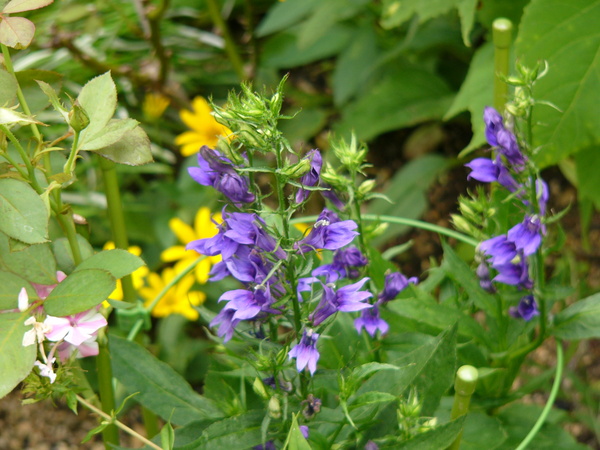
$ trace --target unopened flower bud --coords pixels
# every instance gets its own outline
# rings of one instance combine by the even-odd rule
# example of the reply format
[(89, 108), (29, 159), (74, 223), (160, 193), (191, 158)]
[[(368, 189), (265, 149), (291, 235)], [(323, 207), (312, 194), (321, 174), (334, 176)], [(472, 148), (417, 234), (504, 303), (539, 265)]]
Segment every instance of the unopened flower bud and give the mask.
[(279, 399), (275, 396), (271, 397), (268, 404), (268, 408), (269, 414), (272, 418), (276, 419), (280, 418), (282, 414), (281, 407)]
[(75, 132), (79, 132), (86, 128), (89, 124), (90, 120), (85, 110), (81, 106), (78, 101), (75, 101), (71, 110), (68, 114), (69, 125)]
[(310, 170), (311, 166), (310, 160), (306, 159), (302, 159), (297, 163), (289, 166), (282, 169), (281, 172), (284, 175), (290, 178), (299, 178)]
[(268, 395), (266, 391), (265, 386), (263, 382), (260, 378), (255, 378), (254, 382), (253, 383), (253, 389), (256, 394), (264, 400), (268, 399)]
[(366, 180), (362, 183), (361, 184), (358, 189), (358, 193), (363, 196), (372, 191), (376, 184), (375, 180), (370, 179), (372, 180)]
[(451, 218), (455, 228), (460, 231), (470, 235), (476, 234), (476, 230), (474, 228), (471, 223), (470, 223), (463, 217), (459, 215), (453, 214), (452, 213)]

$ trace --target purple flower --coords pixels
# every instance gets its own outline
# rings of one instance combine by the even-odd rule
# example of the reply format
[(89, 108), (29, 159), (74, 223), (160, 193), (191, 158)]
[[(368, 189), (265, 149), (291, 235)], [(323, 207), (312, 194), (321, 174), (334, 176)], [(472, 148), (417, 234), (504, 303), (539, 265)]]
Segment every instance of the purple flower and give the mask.
[(218, 301), (228, 301), (224, 309), (235, 311), (232, 317), (233, 320), (250, 320), (255, 318), (260, 312), (277, 313), (280, 312), (269, 307), (275, 301), (271, 295), (269, 287), (258, 286), (251, 290), (239, 289), (228, 291), (221, 295)]
[(517, 140), (513, 133), (505, 129), (500, 129), (497, 134), (498, 147), (498, 152), (506, 157), (506, 159), (512, 166), (514, 170), (521, 172), (525, 167), (527, 159), (522, 153), (518, 146)]
[(539, 314), (537, 303), (532, 295), (528, 295), (523, 297), (520, 301), (517, 307), (509, 307), (509, 313), (512, 317), (517, 318), (521, 318), (528, 321)]
[(498, 131), (504, 129), (503, 119), (499, 112), (495, 109), (491, 107), (485, 107), (484, 110), (484, 116), (483, 116), (486, 127), (485, 132), (486, 139), (489, 144), (494, 147), (498, 145), (497, 136)]
[(379, 446), (374, 442), (371, 440), (369, 440), (365, 445), (364, 450), (379, 450)]
[(303, 335), (299, 343), (290, 350), (288, 354), (290, 360), (296, 357), (296, 365), (298, 372), (301, 372), (307, 365), (312, 376), (316, 370), (316, 364), (320, 357), (318, 350), (316, 348), (316, 344), (319, 334), (314, 333), (312, 329), (304, 330)]
[(206, 186), (211, 186), (223, 194), (235, 203), (250, 203), (255, 200), (255, 196), (249, 190), (249, 183), (247, 178), (240, 175), (236, 172), (234, 163), (217, 151), (206, 146), (202, 146), (198, 154), (198, 163), (199, 167), (189, 167), (188, 172), (193, 179), (200, 184)]
[(333, 204), (334, 207), (340, 210), (344, 209), (345, 205), (339, 197), (333, 188), (329, 185), (325, 183), (321, 186), (327, 189), (321, 191), (322, 196)]
[(321, 249), (336, 250), (349, 244), (358, 234), (355, 230), (358, 226), (354, 221), (350, 220), (340, 221), (338, 216), (334, 213), (326, 209), (324, 209), (308, 235), (293, 246), (302, 253), (317, 249)]
[(389, 325), (384, 320), (380, 318), (378, 305), (376, 303), (372, 308), (364, 309), (359, 317), (355, 319), (354, 324), (359, 335), (363, 326), (369, 335), (374, 338), (378, 329), (383, 336), (389, 329)]
[(349, 247), (349, 248), (337, 250), (334, 254), (334, 256), (332, 264), (325, 264), (313, 270), (311, 274), (314, 276), (326, 276), (326, 283), (332, 283), (338, 280), (338, 279), (347, 277), (353, 279), (359, 277), (359, 271), (355, 268), (366, 266), (368, 262), (367, 258), (355, 247)]
[(545, 216), (547, 202), (549, 198), (549, 191), (547, 183), (542, 179), (536, 179), (536, 195), (538, 199), (539, 208), (539, 212), (541, 216)]
[(309, 438), (309, 427), (305, 425), (301, 425), (300, 427), (299, 425), (299, 429), (304, 438), (307, 439)]
[[(301, 177), (300, 182), (303, 186), (307, 186), (311, 187), (319, 185), (320, 173), (322, 166), (322, 157), (318, 149), (314, 149), (307, 153), (304, 159), (310, 160), (310, 170)], [(305, 201), (310, 194), (311, 191), (301, 188), (296, 192), (296, 203), (301, 203)]]
[(529, 276), (529, 269), (525, 258), (521, 254), (519, 259), (516, 263), (494, 264), (492, 267), (499, 272), (493, 280), (493, 281), (516, 286), (526, 289), (530, 289), (533, 287), (533, 283)]
[(407, 287), (409, 283), (416, 284), (418, 280), (415, 276), (408, 279), (404, 275), (399, 272), (394, 272), (386, 275), (385, 282), (383, 290), (378, 297), (380, 302), (384, 303), (388, 301), (392, 300), (403, 290)]
[(469, 179), (471, 178), (481, 182), (497, 182), (504, 187), (513, 192), (519, 189), (519, 185), (502, 162), (500, 158), (498, 157), (494, 160), (487, 158), (477, 158), (464, 165), (473, 171), (466, 177)]
[(220, 324), (217, 334), (220, 337), (224, 337), (225, 342), (229, 341), (232, 337), (234, 330), (236, 326), (240, 321), (239, 319), (233, 319), (233, 317), (237, 311), (232, 309), (227, 309), (223, 308), (220, 312), (210, 323), (209, 326), (213, 327)]
[(516, 225), (509, 230), (507, 234), (507, 239), (512, 242), (513, 242), (516, 249), (522, 251), (525, 256), (528, 256), (536, 252), (541, 243), (541, 229), (542, 225), (538, 216), (525, 216), (524, 221), (521, 223)]
[(264, 445), (262, 444), (257, 445), (251, 448), (254, 450), (276, 450), (276, 447), (273, 441), (274, 440), (268, 440)]
[(298, 279), (297, 289), (297, 293), (298, 301), (302, 303), (303, 299), (301, 293), (302, 292), (310, 292), (312, 289), (312, 284), (320, 281), (319, 279), (313, 276), (311, 277), (306, 277)]
[(372, 307), (372, 305), (361, 302), (373, 296), (371, 292), (365, 291), (358, 291), (370, 278), (364, 278), (358, 282), (342, 287), (336, 291), (331, 287), (327, 285), (323, 285), (323, 292), (321, 300), (309, 318), (315, 326), (320, 324), (326, 319), (338, 311), (347, 312), (357, 311)]
[(484, 241), (479, 244), (479, 250), (490, 257), (490, 261), (493, 265), (504, 264), (509, 262), (517, 256), (517, 249), (514, 242), (508, 239), (506, 235), (500, 235)]
[(490, 293), (495, 293), (496, 291), (491, 281), (489, 268), (487, 263), (485, 261), (481, 261), (478, 266), (476, 270), (476, 274), (478, 277), (481, 288)]

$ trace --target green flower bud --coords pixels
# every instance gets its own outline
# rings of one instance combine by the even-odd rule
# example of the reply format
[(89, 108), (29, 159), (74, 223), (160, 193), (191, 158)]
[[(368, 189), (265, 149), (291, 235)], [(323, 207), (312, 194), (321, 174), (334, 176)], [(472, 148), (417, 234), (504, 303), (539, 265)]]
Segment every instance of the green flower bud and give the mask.
[(89, 124), (90, 120), (85, 110), (81, 106), (78, 101), (75, 101), (71, 110), (68, 114), (68, 120), (71, 127), (75, 132), (79, 132), (86, 128)]
[(282, 414), (281, 407), (279, 399), (275, 396), (274, 396), (270, 398), (268, 405), (268, 410), (269, 414), (272, 418), (276, 419), (280, 418)]
[(366, 180), (359, 186), (358, 191), (359, 195), (363, 196), (367, 194), (372, 191), (376, 184), (375, 180)]
[(455, 228), (460, 231), (469, 235), (475, 235), (476, 231), (471, 223), (467, 221), (464, 217), (460, 216), (461, 215), (452, 214), (451, 219), (453, 223)]
[(268, 394), (265, 388), (264, 384), (261, 379), (257, 377), (254, 381), (253, 384), (253, 389), (256, 394), (264, 400), (268, 399)]
[(301, 159), (298, 163), (291, 165), (281, 169), (281, 173), (289, 178), (299, 178), (310, 170), (311, 164), (309, 160), (305, 159)]

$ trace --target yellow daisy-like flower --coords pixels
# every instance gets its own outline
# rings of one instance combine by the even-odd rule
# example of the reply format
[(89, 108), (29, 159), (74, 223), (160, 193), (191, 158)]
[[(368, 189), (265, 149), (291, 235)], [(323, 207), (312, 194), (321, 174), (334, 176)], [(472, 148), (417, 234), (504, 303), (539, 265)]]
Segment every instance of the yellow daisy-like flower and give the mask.
[[(187, 274), (180, 281), (170, 288), (151, 311), (152, 315), (156, 317), (165, 317), (171, 314), (180, 314), (190, 320), (198, 320), (199, 314), (191, 305), (197, 306), (201, 304), (205, 301), (206, 297), (202, 291), (189, 291), (195, 281), (193, 275)], [(177, 275), (177, 271), (173, 268), (165, 268), (161, 275), (154, 273), (150, 273), (147, 278), (148, 286), (144, 287), (139, 290), (140, 294), (144, 299), (144, 304), (147, 308), (157, 296)]]
[(148, 93), (145, 97), (142, 106), (142, 111), (145, 118), (150, 121), (154, 121), (160, 118), (170, 103), (170, 99), (167, 97), (159, 93)]
[[(144, 284), (144, 278), (148, 275), (149, 271), (148, 267), (144, 265), (135, 270), (131, 275), (134, 288), (138, 291)], [(110, 299), (122, 301), (123, 299), (123, 292), (121, 280), (119, 278), (116, 282), (116, 288), (109, 296)], [(127, 247), (129, 252), (139, 257), (142, 251), (140, 247), (136, 246)], [(115, 249), (115, 244), (110, 241), (103, 246), (103, 250), (110, 250)], [(111, 305), (106, 301), (104, 301), (103, 306), (108, 307)]]
[(184, 157), (196, 154), (203, 145), (213, 148), (218, 144), (219, 136), (229, 136), (233, 133), (228, 128), (218, 123), (212, 115), (212, 109), (206, 100), (202, 97), (195, 97), (192, 103), (192, 107), (193, 111), (185, 110), (180, 110), (180, 116), (182, 120), (192, 131), (187, 131), (177, 136), (175, 140), (176, 145), (181, 146), (181, 153)]
[[(211, 212), (209, 208), (205, 207), (201, 207), (196, 214), (194, 222), (193, 228), (178, 218), (172, 218), (169, 222), (169, 226), (178, 239), (184, 245), (176, 245), (168, 248), (161, 253), (161, 260), (165, 262), (176, 262), (174, 268), (178, 273), (198, 258), (198, 253), (193, 250), (186, 250), (185, 245), (193, 241), (200, 239), (214, 237), (218, 232), (218, 228), (211, 220)], [(212, 265), (221, 261), (221, 255), (215, 256), (208, 256), (197, 264), (194, 270), (195, 276), (197, 281), (202, 284), (207, 283)], [(221, 214), (217, 213), (212, 218), (218, 223), (222, 222)]]

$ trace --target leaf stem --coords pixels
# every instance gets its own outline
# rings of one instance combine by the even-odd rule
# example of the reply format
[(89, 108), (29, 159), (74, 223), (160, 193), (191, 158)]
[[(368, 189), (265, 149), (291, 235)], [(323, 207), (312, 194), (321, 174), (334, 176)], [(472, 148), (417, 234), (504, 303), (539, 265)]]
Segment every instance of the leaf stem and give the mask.
[(76, 394), (77, 401), (87, 408), (101, 417), (106, 420), (109, 421), (130, 435), (138, 439), (145, 444), (150, 447), (154, 449), (162, 450), (161, 447), (146, 438), (116, 419), (107, 414), (101, 410), (97, 408), (92, 404), (88, 402), (80, 396)]
[(557, 339), (556, 342), (557, 353), (556, 372), (555, 377), (548, 400), (542, 412), (533, 427), (517, 448), (516, 450), (524, 450), (531, 442), (535, 437), (546, 420), (555, 401), (559, 390), (562, 379), (563, 367), (563, 353), (562, 342)]
[[(108, 347), (108, 341), (105, 337), (101, 342), (99, 339), (99, 352), (96, 358), (96, 367), (98, 375), (98, 386), (102, 410), (106, 413), (112, 413), (116, 406), (112, 381), (112, 370), (109, 350)], [(110, 450), (114, 446), (119, 446), (119, 435), (115, 424), (111, 424), (102, 431), (102, 435), (106, 450)]]

